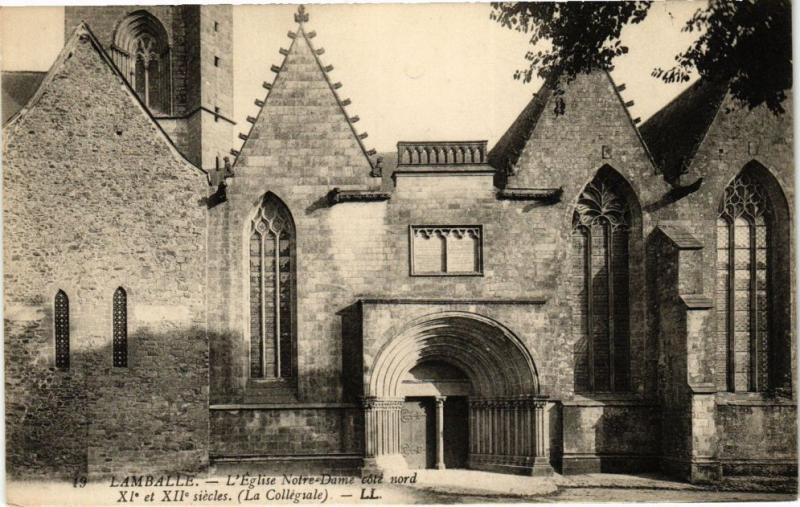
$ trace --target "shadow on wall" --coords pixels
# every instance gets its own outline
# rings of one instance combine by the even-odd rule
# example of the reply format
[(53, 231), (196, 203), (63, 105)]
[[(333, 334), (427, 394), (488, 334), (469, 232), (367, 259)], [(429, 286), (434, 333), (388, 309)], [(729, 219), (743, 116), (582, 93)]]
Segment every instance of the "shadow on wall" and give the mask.
[(621, 472), (625, 473), (640, 472), (653, 472), (659, 469), (658, 455), (659, 443), (659, 433), (657, 425), (658, 417), (653, 412), (657, 412), (656, 407), (604, 407), (603, 412), (596, 424), (594, 435), (596, 448), (595, 452), (600, 456), (598, 472)]
[(362, 310), (360, 304), (356, 303), (343, 309), (338, 313), (341, 318), (342, 334), (342, 375), (343, 399), (347, 402), (358, 402), (364, 393), (363, 381), (363, 347)]
[(128, 336), (128, 368), (113, 368), (111, 343), (98, 349), (76, 351), (73, 336), (69, 370), (55, 369), (52, 339), (40, 320), (24, 322), (5, 321), (7, 475), (16, 478), (72, 478), (78, 475), (97, 477), (129, 473), (195, 472), (208, 466), (208, 358), (205, 331), (199, 328), (181, 329), (177, 327), (158, 330), (140, 329)]
[(659, 440), (659, 410), (655, 404), (616, 403), (611, 400), (605, 403), (589, 402), (577, 405), (573, 404), (563, 407), (562, 415), (563, 425), (563, 447), (566, 457), (562, 469), (563, 473), (630, 472), (644, 472), (658, 470)]
[(209, 351), (209, 368), (210, 404), (229, 403), (244, 403), (244, 391), (241, 380), (248, 374), (245, 367), (245, 361), (236, 355), (236, 349), (230, 344), (243, 342), (243, 335), (232, 332), (226, 333), (208, 333)]

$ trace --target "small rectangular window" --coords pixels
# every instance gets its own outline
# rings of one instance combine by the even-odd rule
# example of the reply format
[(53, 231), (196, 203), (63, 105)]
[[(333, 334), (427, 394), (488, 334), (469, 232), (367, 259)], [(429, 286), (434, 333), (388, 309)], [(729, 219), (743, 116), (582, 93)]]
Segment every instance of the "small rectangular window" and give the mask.
[(482, 275), (482, 226), (411, 226), (410, 233), (411, 276), (439, 276)]
[(215, 32), (218, 32), (219, 28), (219, 23), (216, 21), (214, 21), (213, 27)]
[(219, 67), (221, 59), (217, 56), (215, 56), (214, 59), (214, 63), (215, 67)]
[(214, 118), (215, 122), (218, 122), (220, 115), (220, 108), (216, 106), (214, 108), (214, 114), (215, 114)]

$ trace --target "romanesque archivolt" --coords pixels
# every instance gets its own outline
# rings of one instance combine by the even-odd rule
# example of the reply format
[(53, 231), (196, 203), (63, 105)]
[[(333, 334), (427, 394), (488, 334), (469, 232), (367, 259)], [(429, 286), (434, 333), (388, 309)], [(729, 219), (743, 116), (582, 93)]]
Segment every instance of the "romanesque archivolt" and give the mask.
[[(67, 35), (49, 70), (3, 72), (3, 205), (6, 464), (10, 504), (106, 503), (433, 503), (548, 500), (559, 501), (710, 501), (790, 499), (797, 486), (796, 348), (793, 149), (789, 2), (538, 2), (447, 5), (232, 6), (228, 5), (70, 6), (52, 23), (44, 10), (3, 10), (4, 66), (22, 54), (43, 53), (54, 33)], [(664, 40), (685, 36), (677, 61)], [(50, 481), (28, 498), (31, 487), (19, 478)]]

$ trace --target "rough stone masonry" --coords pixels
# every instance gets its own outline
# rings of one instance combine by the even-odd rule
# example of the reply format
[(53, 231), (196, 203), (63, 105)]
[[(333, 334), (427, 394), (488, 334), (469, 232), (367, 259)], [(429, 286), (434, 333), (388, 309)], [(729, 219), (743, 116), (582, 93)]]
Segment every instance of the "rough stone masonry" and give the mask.
[[(211, 465), (247, 463), (268, 471), (375, 471), (408, 468), (470, 468), (524, 474), (662, 470), (697, 483), (737, 474), (796, 474), (796, 346), (791, 103), (783, 114), (736, 108), (723, 84), (698, 81), (639, 128), (631, 118), (609, 74), (581, 75), (558, 92), (547, 82), (493, 148), (480, 141), (402, 141), (395, 155), (368, 151), (347, 98), (341, 96), (304, 10), (298, 12), (280, 65), (265, 71), (264, 94), (239, 151), (229, 153), (232, 78), (231, 6), (67, 7), (66, 45), (34, 94), (3, 128), (4, 274), (7, 460), (9, 475), (20, 477), (203, 472)], [(170, 65), (136, 66), (152, 43)], [(112, 357), (123, 351), (128, 361), (116, 367)], [(68, 367), (57, 361), (57, 350), (69, 355)], [(69, 301), (54, 304), (60, 290)]]

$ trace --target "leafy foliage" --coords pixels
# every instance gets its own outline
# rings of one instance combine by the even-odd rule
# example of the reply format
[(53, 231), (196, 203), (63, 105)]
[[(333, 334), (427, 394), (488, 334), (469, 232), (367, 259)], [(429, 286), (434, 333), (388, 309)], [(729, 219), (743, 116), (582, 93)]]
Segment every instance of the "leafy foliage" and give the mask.
[[(668, 83), (688, 81), (694, 71), (707, 80), (729, 82), (731, 93), (739, 102), (751, 108), (765, 103), (775, 114), (784, 112), (781, 104), (792, 84), (791, 27), (791, 0), (710, 0), (707, 5), (697, 10), (681, 31), (698, 33), (698, 38), (688, 49), (675, 56), (676, 65), (669, 69), (654, 68), (652, 75)], [(534, 48), (526, 53), (525, 58), (529, 63), (527, 68), (515, 72), (514, 78), (529, 82), (535, 75), (546, 80), (558, 76), (571, 80), (578, 74), (600, 69), (612, 71), (614, 59), (629, 52), (620, 39), (620, 33), (626, 25), (639, 23), (647, 17), (651, 3), (642, 1), (604, 2), (577, 2), (513, 2), (493, 3), (491, 18), (507, 28), (531, 34), (530, 43)]]
[(792, 85), (791, 10), (790, 0), (712, 0), (707, 8), (697, 10), (682, 30), (686, 32), (697, 32), (701, 35), (688, 49), (675, 57), (676, 65), (668, 70), (654, 68), (653, 75), (667, 82), (688, 81), (694, 69), (703, 77), (711, 80), (729, 82), (732, 95), (742, 103), (752, 108), (765, 103), (775, 114), (784, 112), (781, 104), (786, 97), (785, 93)]
[(613, 70), (613, 59), (627, 53), (629, 49), (619, 41), (620, 32), (627, 23), (640, 23), (646, 16), (650, 3), (640, 1), (605, 2), (539, 2), (493, 3), (491, 17), (505, 27), (531, 34), (530, 42), (532, 46), (549, 43), (550, 48), (527, 51), (525, 58), (530, 63), (528, 68), (516, 71), (514, 77), (529, 83), (535, 74), (546, 80), (556, 76), (564, 77), (568, 81), (580, 73), (586, 73), (596, 70)]

